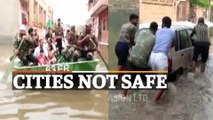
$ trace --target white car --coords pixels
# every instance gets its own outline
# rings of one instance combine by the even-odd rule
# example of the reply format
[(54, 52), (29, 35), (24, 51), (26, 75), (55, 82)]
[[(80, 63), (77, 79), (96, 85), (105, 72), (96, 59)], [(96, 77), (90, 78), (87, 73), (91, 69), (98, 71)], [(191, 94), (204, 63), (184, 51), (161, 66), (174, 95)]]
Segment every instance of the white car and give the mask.
[[(194, 48), (192, 42), (194, 41), (190, 39), (190, 35), (195, 24), (192, 23), (188, 24), (184, 25), (184, 22), (174, 22), (171, 28), (175, 31), (175, 36), (176, 38), (174, 47), (170, 49), (169, 53), (169, 57), (168, 61), (169, 65), (168, 70), (173, 79), (174, 76), (175, 78), (178, 73), (182, 73), (184, 69), (185, 68), (189, 67), (192, 63), (193, 53)], [(136, 35), (135, 39), (141, 38), (143, 36), (139, 37), (139, 36), (141, 32), (145, 30), (149, 30), (149, 24), (140, 24), (140, 28)], [(161, 29), (161, 25), (159, 25), (159, 29)]]

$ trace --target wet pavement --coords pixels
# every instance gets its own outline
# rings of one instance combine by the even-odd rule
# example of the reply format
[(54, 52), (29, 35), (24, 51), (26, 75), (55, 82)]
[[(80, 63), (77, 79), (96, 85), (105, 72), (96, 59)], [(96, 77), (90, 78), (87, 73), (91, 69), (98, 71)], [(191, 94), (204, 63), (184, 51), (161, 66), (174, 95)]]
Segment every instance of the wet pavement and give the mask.
[[(87, 91), (62, 91), (64, 90), (56, 91), (13, 91), (11, 87), (12, 83), (11, 82), (11, 74), (6, 82), (5, 80), (0, 80), (0, 120), (108, 120), (108, 91), (93, 91), (95, 90)], [(0, 46), (1, 51), (0, 52), (1, 55), (0, 60), (0, 79), (2, 77), (9, 64), (9, 58), (12, 54), (12, 46)], [(104, 70), (102, 63), (97, 66), (97, 70)]]
[[(153, 103), (153, 98), (155, 91), (153, 90), (140, 90), (135, 91), (131, 90), (128, 93), (128, 97), (125, 98), (120, 95), (121, 91), (110, 91), (109, 96), (110, 96), (109, 107), (109, 119), (112, 120), (212, 120), (213, 116), (213, 85), (213, 53), (211, 53), (208, 59), (206, 72), (202, 74), (198, 72), (200, 71), (200, 65), (199, 64), (196, 70), (196, 74), (194, 77), (189, 74), (189, 70), (186, 70), (183, 75), (179, 76), (177, 80), (173, 83), (169, 83), (169, 88), (164, 95), (158, 104)], [(213, 49), (209, 50), (212, 51)]]

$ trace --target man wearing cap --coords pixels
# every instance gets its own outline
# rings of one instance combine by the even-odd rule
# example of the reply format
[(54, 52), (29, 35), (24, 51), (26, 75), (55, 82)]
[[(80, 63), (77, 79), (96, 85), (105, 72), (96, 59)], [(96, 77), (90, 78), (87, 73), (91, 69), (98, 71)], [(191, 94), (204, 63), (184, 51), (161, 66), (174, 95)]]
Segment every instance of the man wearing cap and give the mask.
[(14, 49), (15, 47), (14, 52), (17, 57), (18, 55), (18, 57), (22, 62), (24, 66), (26, 66), (30, 63), (28, 62), (31, 62), (35, 64), (36, 64), (36, 60), (35, 57), (33, 57), (31, 49), (33, 46), (33, 45), (32, 41), (28, 38), (27, 38), (25, 30), (25, 26), (20, 26), (20, 31), (19, 36), (16, 37), (16, 40), (14, 44)]

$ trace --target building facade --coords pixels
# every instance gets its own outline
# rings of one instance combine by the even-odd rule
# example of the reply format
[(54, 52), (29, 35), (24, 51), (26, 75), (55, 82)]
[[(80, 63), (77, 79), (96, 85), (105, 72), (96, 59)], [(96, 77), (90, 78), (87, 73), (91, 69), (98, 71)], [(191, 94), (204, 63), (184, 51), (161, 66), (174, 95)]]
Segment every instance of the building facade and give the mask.
[(0, 7), (0, 20), (1, 18), (0, 24), (1, 28), (0, 26), (0, 44), (3, 45), (12, 45), (14, 41), (15, 38), (14, 37), (18, 31), (19, 25), (19, 21), (18, 17), (19, 19), (18, 11), (19, 7), (18, 2), (17, 0), (10, 0), (4, 1), (6, 0), (0, 0), (0, 3), (2, 7)]
[(196, 23), (198, 18), (201, 17), (203, 17), (209, 20), (210, 18), (210, 12), (207, 10), (197, 7), (190, 7), (190, 3), (189, 0), (139, 0), (140, 19), (140, 23), (145, 23), (155, 21), (160, 23), (163, 16), (168, 16), (174, 21), (190, 21)]
[(42, 36), (42, 31), (46, 29), (46, 22), (47, 24), (48, 20), (53, 21), (53, 10), (52, 6), (48, 5), (45, 1), (46, 0), (19, 0), (19, 7), (18, 11), (19, 17), (19, 25), (24, 24), (28, 27), (26, 28), (32, 27), (37, 28), (37, 30), (40, 36)]
[(89, 0), (88, 3), (88, 11), (90, 15), (90, 19), (88, 21), (89, 24), (92, 24), (93, 28), (93, 31), (97, 38), (98, 38), (99, 44), (100, 47), (102, 52), (105, 59), (108, 60), (108, 0)]

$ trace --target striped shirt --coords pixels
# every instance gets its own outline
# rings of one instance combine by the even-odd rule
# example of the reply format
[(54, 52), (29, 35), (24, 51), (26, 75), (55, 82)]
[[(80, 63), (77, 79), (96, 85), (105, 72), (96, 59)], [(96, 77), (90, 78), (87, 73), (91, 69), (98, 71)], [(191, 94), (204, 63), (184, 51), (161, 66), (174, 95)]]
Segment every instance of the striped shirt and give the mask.
[(207, 25), (201, 23), (199, 24), (198, 24), (194, 27), (194, 31), (197, 36), (197, 40), (196, 38), (195, 42), (209, 42), (208, 32), (208, 28)]

